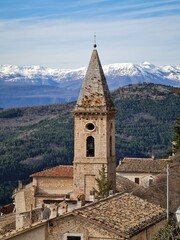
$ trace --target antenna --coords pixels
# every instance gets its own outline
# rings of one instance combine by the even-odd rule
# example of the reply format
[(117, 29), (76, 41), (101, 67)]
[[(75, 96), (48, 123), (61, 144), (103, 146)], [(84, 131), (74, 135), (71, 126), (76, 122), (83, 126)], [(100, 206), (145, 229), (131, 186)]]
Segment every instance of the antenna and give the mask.
[(93, 45), (95, 49), (97, 47), (96, 42), (96, 33), (94, 33), (94, 45)]

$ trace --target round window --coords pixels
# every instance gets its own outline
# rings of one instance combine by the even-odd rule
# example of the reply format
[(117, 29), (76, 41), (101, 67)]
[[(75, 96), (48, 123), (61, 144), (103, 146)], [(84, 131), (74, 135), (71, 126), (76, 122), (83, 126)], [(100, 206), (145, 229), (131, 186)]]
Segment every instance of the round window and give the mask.
[(95, 129), (95, 125), (92, 123), (87, 123), (86, 125), (86, 129), (90, 131), (93, 131)]

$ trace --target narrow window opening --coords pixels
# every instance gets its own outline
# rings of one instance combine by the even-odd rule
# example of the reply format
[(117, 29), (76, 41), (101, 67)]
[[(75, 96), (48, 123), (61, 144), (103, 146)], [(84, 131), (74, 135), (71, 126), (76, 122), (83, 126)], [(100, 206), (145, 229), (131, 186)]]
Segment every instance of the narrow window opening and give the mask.
[(95, 153), (94, 144), (94, 138), (91, 136), (89, 136), (86, 141), (86, 156), (89, 157), (94, 157), (94, 151)]
[(139, 184), (139, 178), (135, 178), (135, 183)]
[(153, 179), (151, 177), (149, 180), (149, 186), (152, 186), (153, 184)]

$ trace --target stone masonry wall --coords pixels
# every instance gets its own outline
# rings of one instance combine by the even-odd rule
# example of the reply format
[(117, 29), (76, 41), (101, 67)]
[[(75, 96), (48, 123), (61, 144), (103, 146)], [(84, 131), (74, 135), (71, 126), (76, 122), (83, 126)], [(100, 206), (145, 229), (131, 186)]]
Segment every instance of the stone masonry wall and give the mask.
[(32, 184), (32, 183), (29, 184), (25, 186), (25, 187), (21, 189), (16, 191), (15, 196), (15, 202), (16, 208), (16, 212), (19, 213), (27, 211), (30, 211), (31, 205), (34, 207), (35, 207), (34, 198), (34, 192), (35, 190)]
[(73, 179), (71, 178), (65, 178), (47, 177), (38, 177), (37, 180), (37, 194), (39, 193), (56, 194), (66, 194), (72, 191), (73, 187)]
[(82, 237), (81, 239), (84, 240), (105, 240), (103, 239), (112, 240), (122, 240), (126, 239), (133, 240), (151, 240), (163, 225), (165, 221), (162, 221), (149, 227), (145, 229), (140, 233), (133, 237), (129, 237), (129, 238), (119, 236), (109, 231), (99, 227), (96, 225), (92, 223), (86, 222), (75, 217), (71, 216), (67, 217), (69, 218), (66, 217), (65, 221), (62, 219), (58, 221), (53, 221), (50, 225), (50, 229), (49, 233), (48, 240), (66, 240), (65, 236), (68, 236), (68, 234), (73, 235), (74, 232), (74, 236), (78, 235)]
[(165, 219), (164, 221), (162, 221), (151, 226), (151, 227), (144, 229), (145, 230), (135, 236), (130, 239), (132, 240), (149, 240), (154, 239), (152, 238), (156, 235), (160, 228), (162, 228), (165, 223)]
[(72, 236), (74, 232), (74, 236), (79, 234), (79, 236), (82, 236), (82, 240), (97, 239), (95, 240), (99, 239), (116, 240), (116, 239), (120, 240), (123, 239), (116, 235), (93, 224), (91, 224), (86, 221), (86, 223), (83, 219), (82, 221), (73, 216), (68, 216), (70, 217), (66, 217), (65, 222), (63, 219), (55, 221), (50, 222), (50, 224), (48, 240), (66, 240), (65, 236), (68, 236), (68, 234)]
[[(83, 193), (86, 195), (86, 199), (89, 200), (89, 193), (96, 185), (95, 179), (99, 174), (99, 172), (102, 168), (102, 164), (104, 164), (106, 168), (107, 174), (108, 179), (113, 181), (114, 184), (113, 187), (115, 191), (115, 136), (114, 138), (115, 132), (115, 123), (114, 116), (95, 114), (75, 114), (74, 133), (75, 143), (74, 150), (75, 148), (74, 163), (74, 188), (76, 195), (79, 193)], [(90, 136), (94, 137), (95, 147), (95, 153), (94, 157), (86, 157), (86, 139)], [(86, 127), (88, 123), (92, 123), (96, 126), (91, 132)], [(111, 138), (111, 148), (111, 152), (110, 149), (110, 136)], [(88, 183), (88, 189), (87, 186), (87, 181)]]
[(146, 187), (150, 186), (149, 185), (149, 179), (152, 178), (150, 179), (155, 179), (156, 177), (156, 175), (151, 173), (116, 173), (119, 175), (125, 177), (134, 182), (135, 182), (135, 178), (139, 178), (139, 185)]

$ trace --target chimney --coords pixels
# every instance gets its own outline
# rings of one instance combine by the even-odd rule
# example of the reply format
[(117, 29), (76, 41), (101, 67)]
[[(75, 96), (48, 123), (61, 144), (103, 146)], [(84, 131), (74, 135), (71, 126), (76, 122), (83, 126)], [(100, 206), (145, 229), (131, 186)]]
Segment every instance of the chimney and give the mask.
[(57, 204), (50, 204), (50, 208), (51, 212), (50, 217), (51, 218), (57, 217), (58, 213), (58, 208)]
[(58, 207), (58, 215), (61, 215), (68, 212), (68, 204), (64, 201), (60, 203)]
[(94, 191), (90, 191), (90, 193), (89, 200), (93, 202), (94, 202), (95, 198), (95, 194)]
[(77, 208), (79, 208), (85, 205), (85, 195), (83, 194), (79, 194), (77, 197)]
[(23, 189), (23, 185), (21, 180), (18, 180), (18, 190), (19, 190)]
[(21, 229), (19, 228), (24, 228), (30, 226), (32, 224), (31, 219), (31, 213), (29, 212), (25, 212), (21, 213), (17, 213), (16, 216), (16, 230)]

